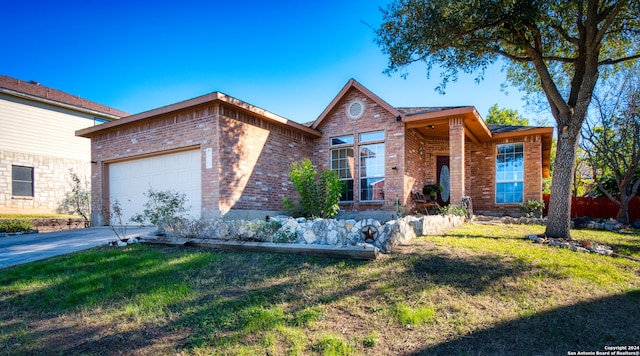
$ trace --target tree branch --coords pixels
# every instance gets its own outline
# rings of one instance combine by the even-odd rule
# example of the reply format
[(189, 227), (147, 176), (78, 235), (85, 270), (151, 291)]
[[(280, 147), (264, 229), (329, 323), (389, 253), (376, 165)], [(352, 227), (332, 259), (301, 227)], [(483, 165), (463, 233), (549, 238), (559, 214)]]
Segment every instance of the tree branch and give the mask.
[[(603, 21), (603, 22), (597, 33), (593, 39), (594, 44), (600, 44), (607, 32), (607, 31), (618, 15), (622, 9), (627, 3), (627, 0), (619, 0), (611, 6), (600, 13), (595, 20), (599, 22)], [(604, 17), (604, 21), (602, 20), (601, 16)]]
[(597, 64), (599, 65), (612, 65), (626, 61), (632, 60), (640, 58), (640, 54), (636, 54), (631, 56), (615, 59), (607, 59), (602, 61)]

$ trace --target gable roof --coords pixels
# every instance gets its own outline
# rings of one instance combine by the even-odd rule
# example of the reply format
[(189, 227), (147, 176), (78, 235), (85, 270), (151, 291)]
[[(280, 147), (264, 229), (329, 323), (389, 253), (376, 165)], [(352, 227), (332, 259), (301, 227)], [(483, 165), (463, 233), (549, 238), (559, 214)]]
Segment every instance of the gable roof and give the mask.
[(400, 116), (402, 113), (398, 109), (393, 107), (355, 80), (356, 79), (351, 78), (334, 98), (331, 102), (314, 122), (309, 126), (313, 129), (317, 129), (322, 122), (326, 119), (339, 102), (348, 92), (352, 88), (357, 89), (372, 100), (377, 104), (396, 116)]
[(128, 116), (128, 113), (70, 94), (63, 91), (44, 86), (37, 82), (33, 81), (28, 82), (7, 76), (0, 75), (0, 93), (2, 93), (48, 104), (83, 112), (102, 117), (109, 120), (114, 120), (124, 116)]
[(100, 132), (139, 121), (152, 118), (161, 115), (185, 109), (210, 102), (218, 101), (232, 105), (238, 109), (260, 117), (268, 121), (283, 124), (297, 130), (317, 138), (321, 137), (321, 133), (304, 125), (297, 123), (258, 107), (252, 105), (220, 92), (211, 93), (141, 113), (125, 117), (119, 120), (90, 127), (76, 131), (76, 136), (91, 137)]

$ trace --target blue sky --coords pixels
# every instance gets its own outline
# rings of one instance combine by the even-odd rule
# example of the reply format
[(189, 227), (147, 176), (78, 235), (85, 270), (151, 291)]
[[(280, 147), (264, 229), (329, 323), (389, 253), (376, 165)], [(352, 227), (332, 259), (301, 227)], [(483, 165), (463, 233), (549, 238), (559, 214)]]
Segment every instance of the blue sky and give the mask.
[(382, 73), (388, 61), (375, 43), (373, 30), (364, 23), (376, 27), (381, 21), (380, 6), (385, 7), (388, 1), (365, 0), (308, 2), (304, 1), (158, 1), (150, 2), (126, 1), (13, 1), (3, 4), (3, 45), (0, 51), (0, 73), (25, 80), (34, 80), (48, 86), (132, 113), (137, 113), (216, 91), (222, 92), (297, 122), (314, 121), (350, 78), (354, 78), (393, 106), (449, 106), (474, 105), (484, 118), (492, 104), (514, 109), (535, 122), (539, 115), (525, 110), (522, 94), (511, 88), (501, 92), (504, 75), (498, 66), (489, 69), (483, 82), (477, 84), (472, 76), (462, 75), (458, 82), (449, 84), (444, 96), (434, 91), (440, 80), (437, 72), (428, 79), (423, 65), (416, 64), (408, 68), (409, 76), (405, 80), (397, 74), (390, 77)]

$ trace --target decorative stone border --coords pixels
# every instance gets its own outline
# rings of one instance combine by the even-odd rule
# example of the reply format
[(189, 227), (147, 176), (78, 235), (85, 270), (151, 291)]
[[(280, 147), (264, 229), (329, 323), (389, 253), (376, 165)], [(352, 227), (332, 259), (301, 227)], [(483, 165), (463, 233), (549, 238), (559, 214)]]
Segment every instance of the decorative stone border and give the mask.
[(535, 235), (536, 234), (529, 235), (525, 237), (535, 243), (546, 244), (550, 246), (570, 249), (572, 251), (590, 253), (597, 253), (601, 255), (606, 255), (608, 256), (614, 254), (612, 250), (607, 246), (583, 240), (574, 240), (558, 239)]
[[(303, 250), (315, 247), (319, 250), (331, 249), (335, 251), (349, 249), (378, 251), (388, 254), (396, 245), (404, 243), (418, 236), (441, 234), (466, 222), (464, 217), (449, 215), (435, 215), (433, 216), (408, 216), (394, 220), (383, 222), (373, 219), (364, 219), (359, 221), (352, 219), (310, 219), (281, 216), (271, 217), (267, 220), (224, 220), (183, 222), (181, 228), (173, 228), (172, 235), (165, 238), (145, 238), (146, 241), (165, 242), (175, 244), (208, 244), (249, 246), (248, 243), (266, 244), (271, 244), (282, 249)], [(284, 247), (288, 245), (302, 245), (308, 248)], [(278, 226), (277, 231), (270, 228), (274, 226)]]

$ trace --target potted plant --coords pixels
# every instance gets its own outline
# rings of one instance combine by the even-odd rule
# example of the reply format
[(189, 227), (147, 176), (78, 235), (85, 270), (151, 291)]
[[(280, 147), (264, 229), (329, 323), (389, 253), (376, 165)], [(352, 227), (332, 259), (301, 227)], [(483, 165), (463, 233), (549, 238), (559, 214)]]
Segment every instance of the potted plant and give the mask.
[(437, 193), (442, 191), (442, 187), (440, 184), (436, 183), (435, 184), (431, 184), (423, 186), (423, 194), (426, 196), (430, 197), (431, 201), (435, 201), (436, 195)]

